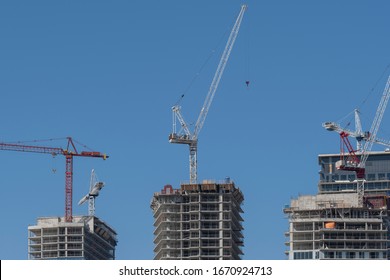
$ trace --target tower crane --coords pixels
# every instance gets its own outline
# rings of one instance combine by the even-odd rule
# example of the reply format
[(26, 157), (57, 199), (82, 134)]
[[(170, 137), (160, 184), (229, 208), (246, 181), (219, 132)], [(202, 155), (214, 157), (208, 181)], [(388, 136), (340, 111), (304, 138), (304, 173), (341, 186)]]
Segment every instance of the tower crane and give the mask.
[[(239, 31), (240, 26), (245, 12), (247, 8), (247, 5), (242, 5), (238, 16), (233, 27), (224, 50), (210, 86), (209, 90), (195, 125), (193, 133), (191, 132), (181, 113), (181, 107), (177, 105), (172, 107), (173, 117), (173, 131), (169, 136), (169, 142), (177, 144), (185, 144), (189, 145), (190, 154), (189, 158), (190, 168), (190, 183), (196, 183), (197, 179), (197, 152), (198, 136), (203, 126), (220, 81)], [(176, 130), (176, 120), (180, 122), (181, 129), (179, 133)]]
[[(356, 151), (360, 151), (362, 148), (362, 140), (367, 141), (368, 138), (370, 134), (369, 132), (363, 132), (359, 114), (360, 113), (358, 109), (354, 109), (355, 123), (355, 131), (353, 131), (345, 127), (342, 127), (339, 123), (333, 122), (326, 122), (321, 125), (327, 130), (330, 131), (334, 131), (340, 134), (347, 135), (356, 138), (357, 142), (357, 146)], [(374, 139), (370, 139), (375, 142), (374, 143), (382, 145), (388, 147), (390, 147), (390, 141), (384, 139), (376, 138)]]
[(54, 156), (59, 155), (65, 156), (66, 165), (65, 172), (65, 222), (72, 222), (72, 209), (73, 187), (73, 157), (90, 157), (107, 159), (108, 156), (99, 152), (95, 151), (84, 151), (78, 152), (71, 137), (67, 137), (67, 145), (66, 149), (61, 148), (40, 146), (25, 145), (13, 143), (0, 143), (0, 150), (16, 151), (21, 152), (28, 152), (50, 154)]
[(105, 185), (105, 183), (98, 180), (94, 169), (92, 169), (91, 173), (90, 184), (89, 193), (82, 198), (77, 205), (81, 205), (88, 201), (88, 210), (89, 216), (94, 216), (95, 214), (95, 200), (97, 196), (99, 196), (100, 191)]
[(349, 135), (353, 135), (353, 133), (349, 134), (348, 130), (341, 130), (340, 133), (341, 140), (345, 147), (347, 148), (348, 152), (347, 156), (345, 156), (343, 145), (341, 152), (341, 159), (336, 162), (336, 168), (340, 170), (352, 171), (356, 172), (357, 182), (358, 205), (363, 208), (364, 192), (365, 170), (365, 164), (368, 158), (370, 152), (374, 143), (378, 142), (376, 137), (390, 96), (390, 76), (389, 76), (378, 107), (376, 113), (375, 117), (371, 126), (369, 133), (366, 133), (363, 138), (365, 141), (363, 148), (360, 151), (360, 157), (356, 150), (354, 150), (348, 138)]

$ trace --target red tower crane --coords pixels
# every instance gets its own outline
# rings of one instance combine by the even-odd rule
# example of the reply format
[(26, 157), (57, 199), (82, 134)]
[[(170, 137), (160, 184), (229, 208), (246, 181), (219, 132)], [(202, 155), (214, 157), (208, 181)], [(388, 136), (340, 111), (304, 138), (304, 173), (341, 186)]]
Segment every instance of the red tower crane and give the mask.
[(11, 143), (0, 143), (0, 150), (16, 151), (21, 152), (26, 152), (41, 153), (50, 154), (54, 156), (59, 155), (65, 156), (66, 163), (65, 174), (65, 222), (72, 222), (72, 209), (73, 187), (73, 157), (96, 157), (105, 159), (109, 157), (108, 156), (99, 152), (93, 151), (82, 151), (79, 153), (76, 148), (71, 137), (67, 137), (67, 145), (66, 149), (53, 147), (37, 146), (26, 145)]
[[(351, 133), (346, 130), (341, 130), (337, 124), (329, 122), (324, 125), (326, 129), (335, 131), (340, 130), (341, 146), (341, 159), (336, 162), (336, 168), (340, 170), (353, 171), (356, 173), (357, 181), (358, 205), (363, 208), (364, 192), (365, 170), (365, 164), (374, 143), (385, 144), (385, 142), (377, 140), (377, 135), (385, 110), (390, 97), (390, 76), (389, 76), (378, 107), (373, 122), (369, 131), (363, 138), (366, 142), (361, 150), (359, 150), (359, 154), (357, 154), (358, 150), (355, 151), (348, 138)], [(349, 152), (344, 151), (344, 145)]]

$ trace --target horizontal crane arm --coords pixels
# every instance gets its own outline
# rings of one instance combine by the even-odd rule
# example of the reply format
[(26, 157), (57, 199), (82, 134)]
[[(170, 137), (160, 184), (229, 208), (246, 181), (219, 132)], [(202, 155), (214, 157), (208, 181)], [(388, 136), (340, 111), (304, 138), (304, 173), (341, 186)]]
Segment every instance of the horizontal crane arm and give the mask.
[(21, 152), (26, 152), (39, 153), (50, 154), (54, 156), (59, 155), (66, 155), (86, 157), (99, 157), (105, 159), (109, 157), (109, 156), (99, 153), (101, 152), (89, 151), (82, 151), (81, 153), (75, 152), (69, 150), (65, 150), (62, 148), (50, 147), (42, 146), (24, 145), (12, 143), (0, 143), (0, 150), (16, 151)]
[(64, 150), (61, 148), (46, 147), (40, 146), (33, 146), (16, 144), (8, 143), (0, 143), (0, 150), (7, 150), (12, 151), (27, 152), (52, 154), (53, 155), (64, 154)]

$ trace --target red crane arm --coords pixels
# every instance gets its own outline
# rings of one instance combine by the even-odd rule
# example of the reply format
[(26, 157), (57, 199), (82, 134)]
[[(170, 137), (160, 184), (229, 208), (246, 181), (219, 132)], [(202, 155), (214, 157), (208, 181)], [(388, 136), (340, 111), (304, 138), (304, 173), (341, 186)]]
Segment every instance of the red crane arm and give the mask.
[(9, 143), (0, 143), (0, 149), (3, 150), (25, 152), (44, 153), (53, 155), (64, 154), (64, 150), (61, 148), (46, 147), (40, 146), (34, 146), (17, 144)]
[(64, 155), (66, 160), (65, 177), (65, 222), (72, 222), (72, 201), (73, 193), (72, 195), (73, 187), (73, 156), (86, 157), (97, 157), (105, 159), (109, 157), (108, 156), (99, 152), (93, 151), (83, 151), (80, 153), (78, 153), (76, 148), (71, 137), (67, 137), (68, 142), (66, 149), (53, 147), (38, 146), (26, 145), (10, 143), (0, 143), (0, 150), (16, 151), (21, 152), (26, 152), (41, 153), (50, 154), (54, 156), (59, 155)]
[(61, 148), (41, 146), (25, 145), (13, 143), (0, 143), (0, 150), (16, 151), (23, 152), (43, 153), (48, 154), (55, 156), (60, 154), (66, 156), (66, 155), (86, 157), (99, 157), (104, 159), (108, 158), (108, 156), (99, 152), (93, 151), (83, 151), (78, 153), (76, 148), (73, 142), (71, 137), (68, 137), (68, 143), (66, 149)]

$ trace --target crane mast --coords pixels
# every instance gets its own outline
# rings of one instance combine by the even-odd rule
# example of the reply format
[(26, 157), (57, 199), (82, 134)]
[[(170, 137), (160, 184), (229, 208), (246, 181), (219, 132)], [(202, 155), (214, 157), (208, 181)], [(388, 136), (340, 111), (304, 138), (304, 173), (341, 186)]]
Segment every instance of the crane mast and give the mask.
[[(169, 143), (184, 144), (189, 145), (190, 154), (189, 158), (190, 170), (190, 183), (197, 183), (197, 152), (198, 136), (203, 126), (222, 76), (231, 52), (238, 34), (243, 17), (248, 5), (242, 5), (238, 16), (232, 29), (212, 81), (207, 95), (197, 120), (193, 133), (189, 129), (181, 113), (181, 107), (177, 105), (172, 107), (173, 117), (173, 131), (169, 137)], [(181, 129), (178, 134), (176, 130), (176, 119), (180, 122)], [(184, 133), (180, 132), (184, 131)]]
[[(390, 96), (390, 76), (389, 76), (379, 105), (373, 122), (370, 129), (370, 133), (368, 139), (365, 143), (360, 159), (360, 164), (359, 162), (358, 168), (363, 171), (363, 176), (365, 172), (365, 164), (367, 160), (375, 139), (376, 139), (377, 134)], [(364, 175), (363, 178), (358, 178), (357, 183), (358, 205), (362, 207), (364, 202)]]

